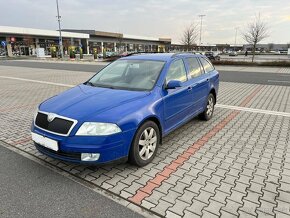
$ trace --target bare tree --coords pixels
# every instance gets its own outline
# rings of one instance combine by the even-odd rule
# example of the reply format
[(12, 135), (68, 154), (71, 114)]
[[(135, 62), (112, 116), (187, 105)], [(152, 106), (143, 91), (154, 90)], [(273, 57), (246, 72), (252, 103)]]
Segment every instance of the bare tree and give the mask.
[(195, 45), (195, 42), (198, 35), (198, 29), (196, 24), (193, 23), (187, 27), (183, 32), (181, 40), (182, 46), (183, 44), (188, 52), (192, 46)]
[(259, 16), (255, 18), (255, 20), (249, 23), (247, 28), (246, 28), (244, 33), (242, 33), (242, 35), (243, 39), (251, 45), (253, 46), (253, 51), (252, 62), (254, 61), (256, 49), (257, 44), (261, 41), (269, 36), (268, 33), (268, 27), (266, 23), (262, 20), (261, 20), (260, 16)]
[(120, 51), (123, 45), (123, 34), (118, 34), (117, 38), (116, 36), (116, 42), (117, 40), (116, 46), (118, 50), (119, 54), (121, 51)]

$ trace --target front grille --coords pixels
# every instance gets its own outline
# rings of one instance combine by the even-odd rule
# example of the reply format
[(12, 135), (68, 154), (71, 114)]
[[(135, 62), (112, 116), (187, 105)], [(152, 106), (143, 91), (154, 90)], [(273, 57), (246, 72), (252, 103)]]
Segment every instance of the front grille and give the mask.
[(35, 125), (45, 130), (59, 134), (63, 134), (64, 135), (68, 134), (71, 128), (74, 123), (73, 121), (64, 119), (59, 117), (55, 117), (52, 122), (48, 122), (48, 118), (47, 120), (48, 115), (44, 113), (40, 112), (38, 112), (38, 113), (35, 120)]

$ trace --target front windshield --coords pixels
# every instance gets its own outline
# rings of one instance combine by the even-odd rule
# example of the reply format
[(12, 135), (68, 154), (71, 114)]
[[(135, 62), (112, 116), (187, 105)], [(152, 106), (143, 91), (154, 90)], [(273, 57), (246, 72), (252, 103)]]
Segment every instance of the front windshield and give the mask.
[(138, 90), (151, 90), (155, 84), (161, 71), (163, 67), (165, 62), (161, 61), (137, 60), (117, 60), (102, 70), (86, 83), (93, 86), (101, 87), (105, 87), (117, 89)]

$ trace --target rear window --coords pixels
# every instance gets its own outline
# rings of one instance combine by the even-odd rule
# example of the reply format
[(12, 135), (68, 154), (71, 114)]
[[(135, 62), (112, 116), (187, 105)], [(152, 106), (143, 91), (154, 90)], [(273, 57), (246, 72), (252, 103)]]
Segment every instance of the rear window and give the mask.
[(198, 58), (195, 58), (191, 57), (193, 58), (187, 58), (187, 60), (189, 71), (191, 78), (194, 78), (200, 76), (202, 73), (200, 65), (197, 59)]
[(212, 64), (207, 60), (204, 58), (200, 58), (200, 60), (203, 66), (205, 73), (208, 73), (214, 70), (214, 68)]

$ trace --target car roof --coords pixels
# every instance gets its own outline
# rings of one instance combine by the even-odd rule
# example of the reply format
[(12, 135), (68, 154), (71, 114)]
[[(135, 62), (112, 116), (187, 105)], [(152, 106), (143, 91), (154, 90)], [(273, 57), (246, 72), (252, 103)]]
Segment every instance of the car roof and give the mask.
[(179, 57), (203, 57), (205, 56), (200, 54), (186, 53), (149, 53), (147, 54), (133, 54), (133, 55), (120, 58), (122, 60), (147, 60), (164, 61), (168, 61), (172, 59), (172, 58)]

